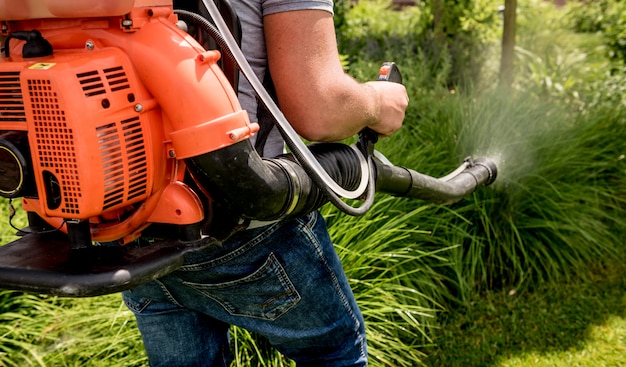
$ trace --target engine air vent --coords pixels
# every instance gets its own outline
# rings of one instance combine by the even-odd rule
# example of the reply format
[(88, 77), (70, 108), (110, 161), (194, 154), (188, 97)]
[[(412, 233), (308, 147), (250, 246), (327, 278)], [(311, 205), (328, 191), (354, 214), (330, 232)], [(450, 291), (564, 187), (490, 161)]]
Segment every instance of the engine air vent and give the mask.
[(97, 71), (91, 71), (78, 74), (77, 73), (77, 77), (86, 97), (90, 97), (100, 95), (106, 93), (102, 79)]
[(86, 97), (91, 97), (101, 95), (107, 93), (107, 89), (114, 92), (130, 88), (129, 80), (122, 66), (118, 66), (104, 69), (102, 71), (94, 70), (77, 74), (78, 80), (84, 92)]
[(121, 66), (112, 68), (104, 69), (105, 76), (111, 90), (113, 92), (130, 88), (129, 82), (125, 72)]
[(146, 148), (139, 118), (133, 117), (118, 123), (107, 124), (97, 128), (98, 140), (100, 146), (101, 160), (103, 167), (105, 191), (103, 208), (108, 209), (135, 198), (140, 197), (146, 194), (147, 175), (146, 158)]
[(20, 84), (20, 73), (16, 71), (17, 72), (0, 72), (0, 122), (24, 122), (26, 121), (23, 97)]
[(33, 116), (34, 133), (36, 146), (34, 150), (38, 155), (39, 164), (43, 170), (50, 172), (56, 177), (63, 202), (59, 204), (61, 212), (70, 215), (80, 215), (79, 201), (82, 194), (78, 167), (74, 143), (75, 137), (72, 129), (68, 126), (64, 111), (60, 107), (56, 92), (53, 89), (50, 80), (31, 79), (27, 81)]

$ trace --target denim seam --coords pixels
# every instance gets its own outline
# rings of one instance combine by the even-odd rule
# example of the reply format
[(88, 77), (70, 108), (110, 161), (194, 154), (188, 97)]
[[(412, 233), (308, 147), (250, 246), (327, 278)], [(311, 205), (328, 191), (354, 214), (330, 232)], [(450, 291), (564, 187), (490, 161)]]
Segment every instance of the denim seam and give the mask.
[(276, 275), (282, 286), (286, 291), (280, 294), (275, 295), (271, 298), (272, 302), (279, 296), (288, 296), (291, 301), (290, 303), (281, 307), (278, 315), (272, 319), (276, 320), (278, 318), (283, 315), (298, 304), (301, 300), (301, 296), (295, 287), (293, 283), (284, 269), (282, 265), (274, 253), (270, 253), (271, 259), (272, 257), (272, 262), (276, 268), (276, 271), (274, 271), (274, 275)]
[(145, 302), (142, 302), (136, 301), (129, 296), (123, 296), (123, 301), (128, 308), (132, 311), (137, 313), (141, 313), (142, 312), (152, 303), (152, 299), (144, 298)]
[(345, 308), (354, 322), (356, 326), (354, 330), (355, 333), (360, 345), (361, 356), (367, 360), (367, 356), (364, 349), (364, 341), (359, 331), (361, 324), (356, 316), (347, 299), (347, 297), (339, 285), (339, 281), (336, 276), (336, 275), (330, 266), (316, 237), (311, 232), (311, 228), (314, 227), (318, 219), (318, 216), (314, 216), (308, 220), (311, 222), (310, 226), (300, 218), (298, 220), (298, 224), (303, 230), (302, 232), (308, 236), (316, 251), (319, 257), (329, 273), (331, 277), (335, 290), (339, 295)]
[(244, 245), (227, 254), (217, 258), (202, 262), (181, 266), (177, 271), (196, 271), (205, 269), (208, 267), (213, 267), (229, 261), (248, 251), (274, 232), (280, 227), (281, 223), (280, 222), (270, 226), (265, 230)]
[(184, 307), (183, 305), (178, 302), (169, 290), (166, 285), (159, 280), (160, 279), (155, 279), (156, 284), (161, 288), (163, 292), (170, 301), (174, 304), (179, 307)]

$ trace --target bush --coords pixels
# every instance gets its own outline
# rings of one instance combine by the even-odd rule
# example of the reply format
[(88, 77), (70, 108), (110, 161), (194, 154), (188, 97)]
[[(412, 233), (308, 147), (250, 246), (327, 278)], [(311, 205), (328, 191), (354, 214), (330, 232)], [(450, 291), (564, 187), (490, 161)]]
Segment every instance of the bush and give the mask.
[(597, 0), (593, 1), (569, 2), (567, 12), (568, 24), (569, 28), (576, 32), (585, 33), (590, 33), (601, 32), (603, 29), (607, 20), (607, 11), (615, 2), (615, 0)]
[(389, 0), (366, 0), (353, 3), (349, 8), (344, 0), (335, 6), (339, 14), (337, 22), (339, 46), (342, 53), (346, 55), (350, 64), (361, 61), (375, 61), (379, 63), (390, 57), (401, 63), (420, 58), (436, 76), (445, 74), (444, 83), (449, 86), (477, 80), (486, 58), (486, 50), (498, 39), (500, 23), (497, 6), (488, 0), (467, 0), (460, 2), (448, 0), (428, 1), (418, 1), (416, 6), (406, 7), (399, 11), (394, 9)]
[(618, 0), (598, 0), (571, 4), (567, 15), (569, 22), (570, 29), (583, 33), (602, 33), (609, 48), (609, 56), (622, 62), (626, 61), (626, 3)]

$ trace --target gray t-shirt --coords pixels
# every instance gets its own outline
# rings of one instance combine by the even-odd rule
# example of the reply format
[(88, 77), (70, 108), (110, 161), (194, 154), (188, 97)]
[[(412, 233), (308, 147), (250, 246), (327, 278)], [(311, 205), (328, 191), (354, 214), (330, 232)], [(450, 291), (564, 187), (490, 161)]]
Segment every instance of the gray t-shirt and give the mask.
[[(276, 13), (288, 11), (316, 9), (333, 12), (333, 0), (231, 0), (234, 9), (240, 19), (242, 30), (242, 50), (259, 80), (263, 82), (267, 66), (267, 56), (263, 28), (263, 16)], [(242, 75), (239, 84), (239, 99), (243, 108), (248, 111), (251, 122), (257, 122), (257, 103), (256, 94), (246, 79)], [(266, 142), (263, 156), (271, 157), (284, 153), (284, 142), (277, 129), (273, 128)]]

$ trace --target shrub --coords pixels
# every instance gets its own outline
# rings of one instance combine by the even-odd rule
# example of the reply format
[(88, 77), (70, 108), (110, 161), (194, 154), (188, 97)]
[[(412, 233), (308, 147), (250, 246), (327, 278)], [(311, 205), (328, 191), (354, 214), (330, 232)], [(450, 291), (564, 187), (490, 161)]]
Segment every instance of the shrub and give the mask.
[(430, 1), (418, 1), (416, 6), (406, 7), (399, 11), (394, 9), (389, 0), (366, 0), (353, 3), (348, 7), (345, 2), (339, 2), (338, 36), (340, 49), (347, 57), (350, 64), (363, 60), (380, 62), (391, 56), (396, 61), (404, 63), (417, 58), (428, 65), (427, 69), (433, 70), (435, 75), (441, 75), (445, 72), (445, 85), (455, 85), (477, 79), (487, 56), (486, 51), (498, 37), (501, 24), (497, 6), (488, 0), (466, 0), (461, 2), (448, 0)]

